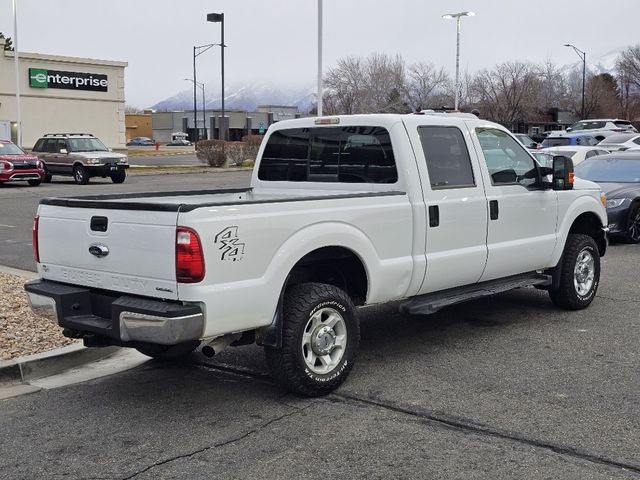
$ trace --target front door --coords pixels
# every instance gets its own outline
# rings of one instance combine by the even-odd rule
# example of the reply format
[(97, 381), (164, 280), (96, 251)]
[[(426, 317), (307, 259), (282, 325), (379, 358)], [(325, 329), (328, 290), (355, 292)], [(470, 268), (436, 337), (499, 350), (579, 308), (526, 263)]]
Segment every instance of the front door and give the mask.
[(471, 161), (469, 132), (456, 126), (444, 125), (440, 126), (420, 125), (418, 118), (405, 121), (416, 157), (422, 184), (427, 215), (426, 248), (426, 275), (419, 293), (422, 294), (474, 283), (481, 277), (487, 258), (486, 240), (487, 226), (487, 210), (483, 182), (477, 163)]
[(489, 213), (487, 240), (488, 256), (486, 268), (482, 276), (482, 281), (533, 271), (548, 265), (551, 260), (557, 239), (556, 232), (558, 201), (556, 192), (552, 190), (541, 190), (536, 186), (538, 182), (538, 168), (536, 162), (520, 143), (505, 131), (492, 127), (476, 127), (474, 138), (476, 149), (484, 160), (481, 164), (486, 180), (486, 191)]

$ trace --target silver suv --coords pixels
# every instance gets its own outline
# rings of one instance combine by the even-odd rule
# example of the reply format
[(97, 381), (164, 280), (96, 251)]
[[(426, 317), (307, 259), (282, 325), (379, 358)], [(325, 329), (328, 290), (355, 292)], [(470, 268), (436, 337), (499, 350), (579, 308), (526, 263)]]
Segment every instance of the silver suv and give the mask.
[(580, 121), (567, 128), (566, 131), (554, 131), (548, 137), (561, 136), (570, 133), (587, 133), (595, 137), (600, 142), (609, 136), (621, 133), (637, 133), (636, 129), (630, 121), (618, 119), (591, 119)]
[(126, 155), (114, 153), (109, 149), (97, 138), (91, 134), (79, 133), (60, 133), (45, 135), (37, 141), (32, 151), (44, 163), (45, 171), (45, 182), (51, 182), (51, 175), (71, 175), (77, 184), (88, 184), (90, 177), (98, 176), (104, 178), (110, 177), (114, 183), (123, 183), (126, 177), (126, 170), (129, 166)]

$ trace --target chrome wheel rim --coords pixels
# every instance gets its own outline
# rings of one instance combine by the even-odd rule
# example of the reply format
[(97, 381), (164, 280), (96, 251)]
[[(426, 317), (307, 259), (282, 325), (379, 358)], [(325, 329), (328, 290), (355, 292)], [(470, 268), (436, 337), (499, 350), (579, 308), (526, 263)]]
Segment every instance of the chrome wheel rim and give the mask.
[(75, 172), (75, 179), (79, 182), (81, 182), (82, 181), (84, 176), (82, 170), (78, 168), (77, 168)]
[(332, 308), (326, 307), (317, 311), (312, 315), (304, 328), (301, 345), (302, 355), (308, 369), (312, 372), (320, 375), (329, 373), (337, 367), (344, 355), (347, 339), (347, 331), (345, 319), (338, 311)]
[(574, 270), (574, 285), (577, 293), (581, 296), (587, 295), (593, 287), (595, 280), (595, 260), (591, 252), (585, 249), (578, 254)]
[(630, 238), (634, 241), (638, 241), (640, 238), (640, 209), (638, 209), (634, 212), (633, 212), (629, 219), (628, 230), (628, 234)]

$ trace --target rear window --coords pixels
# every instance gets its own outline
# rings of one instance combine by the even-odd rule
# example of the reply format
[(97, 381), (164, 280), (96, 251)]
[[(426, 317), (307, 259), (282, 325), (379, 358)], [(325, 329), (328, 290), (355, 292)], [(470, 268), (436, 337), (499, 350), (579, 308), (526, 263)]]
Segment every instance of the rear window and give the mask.
[(571, 143), (571, 139), (566, 137), (550, 137), (552, 138), (548, 138), (544, 139), (541, 145), (542, 148), (552, 147), (559, 146), (563, 146), (570, 145)]
[(632, 126), (632, 125), (630, 121), (624, 121), (620, 120), (618, 121), (614, 121), (614, 123), (616, 126), (623, 127), (628, 127)]
[(264, 181), (324, 182), (365, 183), (397, 183), (397, 171), (389, 134), (384, 127), (358, 126), (350, 127), (331, 127), (288, 129), (275, 131), (269, 138), (262, 157), (257, 177)]
[(602, 129), (606, 127), (606, 122), (600, 121), (583, 121), (575, 124), (570, 127), (574, 131), (594, 129)]
[(614, 135), (608, 136), (604, 142), (601, 143), (603, 144), (621, 144), (626, 142), (638, 136), (637, 134), (626, 134), (622, 135)]

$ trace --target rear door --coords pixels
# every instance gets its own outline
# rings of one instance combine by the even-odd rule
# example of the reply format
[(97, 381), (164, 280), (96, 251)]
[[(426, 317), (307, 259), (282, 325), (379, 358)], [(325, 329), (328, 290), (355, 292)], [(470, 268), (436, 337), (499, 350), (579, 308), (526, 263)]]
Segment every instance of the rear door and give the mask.
[(426, 246), (426, 256), (427, 260), (426, 275), (419, 293), (426, 293), (474, 283), (480, 279), (487, 259), (486, 237), (487, 231), (487, 209), (482, 176), (474, 156), (469, 150), (471, 146), (468, 132), (463, 123), (459, 122), (455, 125), (421, 125), (420, 117), (408, 117), (405, 122), (415, 153), (422, 184), (427, 215)]
[(151, 211), (116, 209), (72, 208), (53, 205), (41, 205), (39, 209), (39, 244), (40, 262), (39, 271), (44, 278), (71, 284), (129, 293), (138, 295), (171, 299), (177, 299), (177, 287), (175, 271), (175, 244), (177, 212), (167, 211)]

